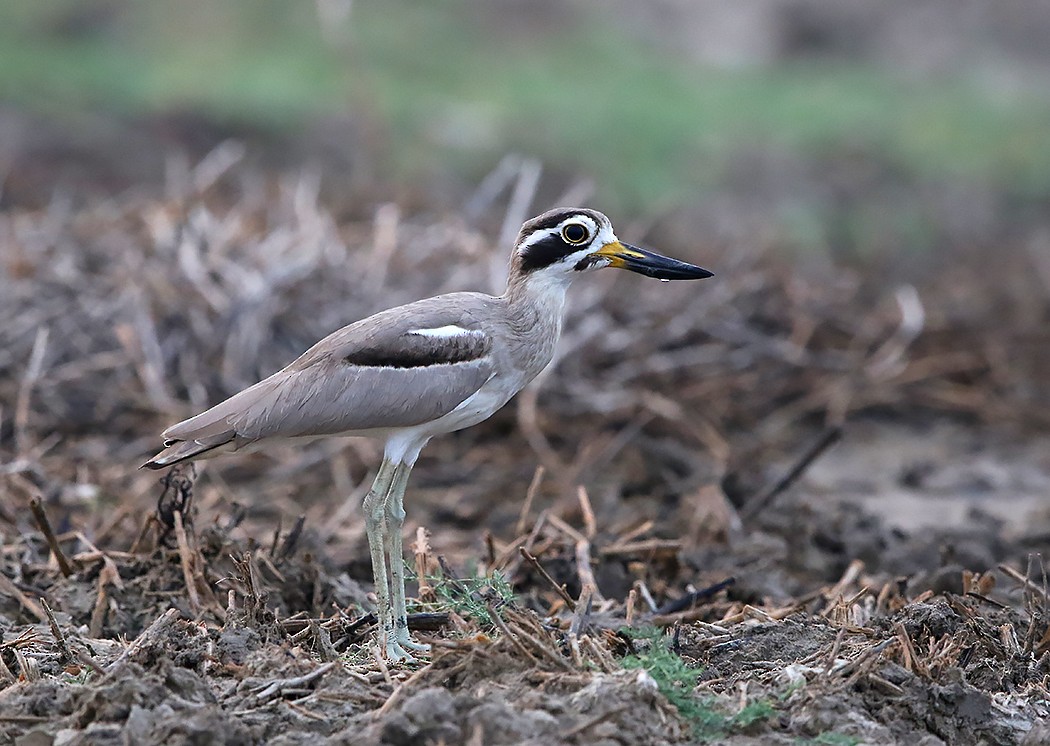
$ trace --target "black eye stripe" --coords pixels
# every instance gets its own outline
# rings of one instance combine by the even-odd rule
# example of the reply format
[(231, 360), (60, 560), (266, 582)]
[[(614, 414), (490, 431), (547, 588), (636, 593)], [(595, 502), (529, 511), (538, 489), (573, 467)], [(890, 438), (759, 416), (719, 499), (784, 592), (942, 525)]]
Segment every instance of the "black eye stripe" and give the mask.
[(570, 254), (579, 251), (581, 247), (568, 244), (559, 234), (546, 237), (527, 247), (521, 254), (521, 266), (523, 271), (533, 271), (550, 265)]

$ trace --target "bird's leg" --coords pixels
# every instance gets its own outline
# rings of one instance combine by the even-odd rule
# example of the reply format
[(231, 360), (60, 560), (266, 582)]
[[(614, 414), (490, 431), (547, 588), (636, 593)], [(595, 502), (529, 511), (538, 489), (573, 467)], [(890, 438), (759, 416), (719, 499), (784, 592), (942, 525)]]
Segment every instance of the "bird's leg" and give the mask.
[(366, 527), (373, 569), (378, 619), (378, 636), (381, 650), (388, 650), (393, 641), (392, 632), (390, 593), (387, 574), (387, 561), (385, 556), (387, 523), (385, 519), (386, 505), (395, 472), (395, 464), (384, 458), (374, 481), (363, 502)]
[(412, 465), (401, 463), (396, 467), (387, 503), (387, 513), (388, 523), (386, 537), (388, 542), (391, 567), (391, 583), (394, 632), (396, 642), (404, 649), (420, 652), (429, 652), (431, 645), (414, 642), (409, 634), (405, 590), (405, 563), (403, 553), (403, 525), (406, 513), (402, 503)]

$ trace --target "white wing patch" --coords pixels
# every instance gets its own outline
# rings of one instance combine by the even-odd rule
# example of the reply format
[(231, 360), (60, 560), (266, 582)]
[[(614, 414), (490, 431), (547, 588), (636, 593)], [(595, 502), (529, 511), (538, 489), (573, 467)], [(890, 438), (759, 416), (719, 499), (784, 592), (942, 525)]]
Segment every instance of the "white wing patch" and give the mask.
[(406, 333), (420, 336), (446, 339), (460, 336), (481, 335), (484, 333), (477, 330), (468, 329), (455, 325), (446, 325), (441, 327), (410, 330)]

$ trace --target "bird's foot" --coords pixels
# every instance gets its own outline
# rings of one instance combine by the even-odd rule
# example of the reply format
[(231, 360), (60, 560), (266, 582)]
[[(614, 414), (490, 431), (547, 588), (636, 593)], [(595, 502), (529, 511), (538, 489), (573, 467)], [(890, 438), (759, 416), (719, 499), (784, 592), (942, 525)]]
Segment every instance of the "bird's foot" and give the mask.
[[(386, 657), (389, 661), (405, 663), (415, 663), (419, 660), (411, 654), (403, 645), (400, 641), (389, 639), (386, 645)], [(418, 645), (415, 642), (411, 645)]]
[(423, 654), (429, 654), (431, 650), (430, 644), (419, 643), (413, 640), (406, 626), (395, 633), (388, 633), (386, 645), (386, 656), (388, 660), (411, 663), (418, 661), (412, 653)]
[(405, 649), (419, 653), (425, 654), (429, 654), (431, 650), (431, 644), (419, 643), (413, 640), (407, 630), (399, 630), (395, 642)]

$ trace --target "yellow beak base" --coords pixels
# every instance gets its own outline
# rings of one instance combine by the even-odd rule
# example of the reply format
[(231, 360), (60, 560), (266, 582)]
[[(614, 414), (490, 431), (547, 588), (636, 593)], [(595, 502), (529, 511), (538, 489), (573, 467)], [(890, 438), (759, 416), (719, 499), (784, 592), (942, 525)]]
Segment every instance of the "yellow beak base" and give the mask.
[(655, 253), (646, 249), (615, 241), (604, 245), (590, 256), (608, 261), (609, 266), (624, 269), (641, 274), (663, 280), (700, 279), (711, 277), (712, 273), (697, 266)]

